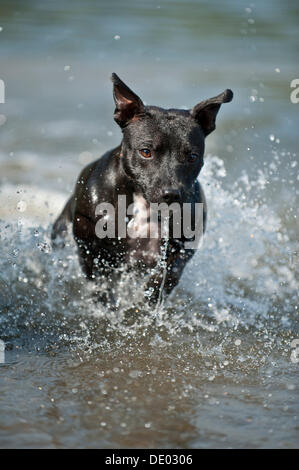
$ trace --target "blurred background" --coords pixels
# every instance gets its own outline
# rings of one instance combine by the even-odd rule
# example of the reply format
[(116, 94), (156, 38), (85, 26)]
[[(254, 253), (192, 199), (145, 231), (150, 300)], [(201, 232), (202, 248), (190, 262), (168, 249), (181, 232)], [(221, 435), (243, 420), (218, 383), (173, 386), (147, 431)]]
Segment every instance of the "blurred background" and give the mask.
[[(271, 150), (276, 149), (285, 150), (283, 176), (287, 178), (297, 149), (298, 107), (290, 102), (290, 81), (298, 76), (298, 34), (299, 4), (294, 0), (263, 0), (256, 3), (240, 0), (217, 1), (135, 0), (122, 1), (12, 0), (1, 0), (0, 61), (0, 77), (6, 84), (6, 103), (1, 106), (2, 117), (0, 131), (1, 181), (7, 181), (48, 185), (62, 190), (71, 189), (79, 168), (120, 142), (121, 134), (113, 120), (112, 85), (109, 78), (114, 71), (139, 94), (146, 103), (167, 107), (189, 108), (201, 100), (215, 95), (227, 88), (233, 89), (235, 95), (233, 103), (223, 106), (218, 117), (218, 130), (207, 139), (207, 153), (217, 153), (225, 162), (228, 184), (244, 170), (251, 176), (266, 165), (273, 157)], [(278, 195), (277, 190), (285, 192), (285, 183), (276, 180), (277, 185), (272, 195), (275, 199)]]
[[(298, 198), (298, 105), (290, 102), (291, 80), (299, 78), (298, 57), (299, 0), (223, 0), (83, 0), (0, 0), (0, 78), (6, 83), (5, 103), (0, 105), (0, 338), (5, 344), (5, 362), (0, 363), (0, 447), (178, 447), (191, 448), (298, 447), (298, 274), (297, 216)], [(145, 306), (141, 283), (125, 273), (119, 286), (116, 311), (93, 301), (97, 284), (88, 283), (82, 275), (75, 250), (71, 243), (64, 250), (52, 251), (49, 236), (52, 222), (70, 194), (81, 168), (120, 142), (121, 132), (113, 120), (111, 72), (116, 72), (146, 103), (166, 107), (188, 108), (231, 87), (234, 92), (234, 102), (221, 106), (215, 131), (206, 140), (206, 162), (199, 178), (206, 193), (209, 210), (208, 226), (202, 249), (197, 251), (167, 303), (154, 312)], [(109, 279), (99, 288), (110, 289)]]

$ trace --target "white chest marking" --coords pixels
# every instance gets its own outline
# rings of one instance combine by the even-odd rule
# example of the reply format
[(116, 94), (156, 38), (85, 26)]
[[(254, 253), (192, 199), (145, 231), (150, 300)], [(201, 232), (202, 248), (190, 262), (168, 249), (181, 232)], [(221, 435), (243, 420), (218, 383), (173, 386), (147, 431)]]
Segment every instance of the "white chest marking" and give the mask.
[(133, 206), (129, 212), (133, 217), (129, 222), (127, 227), (130, 235), (134, 238), (159, 238), (160, 233), (159, 224), (156, 223), (154, 217), (151, 217), (152, 213), (151, 212), (150, 206), (146, 201), (142, 195), (134, 193), (133, 198)]

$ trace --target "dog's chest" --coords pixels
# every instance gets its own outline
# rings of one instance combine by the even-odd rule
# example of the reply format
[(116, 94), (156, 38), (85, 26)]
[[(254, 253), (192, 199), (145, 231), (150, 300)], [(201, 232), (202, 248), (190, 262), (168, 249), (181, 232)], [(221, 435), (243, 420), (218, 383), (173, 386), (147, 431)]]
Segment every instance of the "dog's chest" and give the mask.
[(142, 195), (134, 193), (133, 204), (130, 208), (129, 220), (127, 226), (127, 238), (128, 250), (126, 258), (128, 262), (141, 262), (148, 266), (152, 266), (156, 264), (160, 257), (161, 253), (161, 230), (159, 222), (155, 221), (151, 208)]

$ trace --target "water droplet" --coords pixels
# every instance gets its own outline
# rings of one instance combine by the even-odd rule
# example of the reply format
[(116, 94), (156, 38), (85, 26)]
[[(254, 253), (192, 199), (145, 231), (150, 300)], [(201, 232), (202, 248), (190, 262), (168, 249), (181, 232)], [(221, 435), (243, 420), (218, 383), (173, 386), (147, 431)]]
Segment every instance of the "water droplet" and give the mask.
[(51, 248), (50, 245), (44, 242), (41, 242), (37, 244), (37, 248), (42, 252), (47, 253), (51, 252)]

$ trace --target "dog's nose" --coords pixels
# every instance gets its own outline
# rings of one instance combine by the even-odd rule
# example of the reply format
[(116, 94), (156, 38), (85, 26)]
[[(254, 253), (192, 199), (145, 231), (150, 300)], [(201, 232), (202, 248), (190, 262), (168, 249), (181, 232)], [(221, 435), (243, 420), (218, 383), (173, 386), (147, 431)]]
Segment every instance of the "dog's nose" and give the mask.
[(163, 201), (169, 204), (173, 202), (179, 202), (181, 194), (180, 195), (180, 190), (173, 188), (165, 188), (162, 193), (162, 197)]

